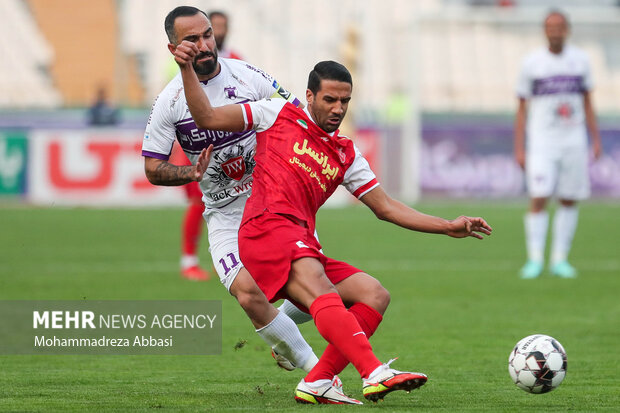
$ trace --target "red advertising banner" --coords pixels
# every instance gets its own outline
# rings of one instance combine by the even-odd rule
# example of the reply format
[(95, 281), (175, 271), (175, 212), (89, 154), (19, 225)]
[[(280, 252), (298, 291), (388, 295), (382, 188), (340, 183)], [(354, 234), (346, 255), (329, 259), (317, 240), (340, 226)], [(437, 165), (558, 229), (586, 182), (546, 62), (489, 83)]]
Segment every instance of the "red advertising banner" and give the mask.
[(144, 175), (144, 163), (141, 155), (142, 131), (112, 130), (73, 130), (31, 131), (30, 136), (30, 160), (29, 164), (28, 199), (35, 204), (50, 206), (55, 205), (123, 206), (132, 205), (138, 206), (149, 205), (181, 205), (185, 203), (184, 192), (178, 187), (160, 187), (150, 184)]

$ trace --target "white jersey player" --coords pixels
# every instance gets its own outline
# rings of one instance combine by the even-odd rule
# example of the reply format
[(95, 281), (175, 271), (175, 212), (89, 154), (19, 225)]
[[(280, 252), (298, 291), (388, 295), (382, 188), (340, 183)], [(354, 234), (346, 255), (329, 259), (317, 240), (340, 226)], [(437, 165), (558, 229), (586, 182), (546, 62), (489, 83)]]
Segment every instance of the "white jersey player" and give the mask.
[[(153, 105), (144, 136), (142, 151), (145, 161), (145, 171), (150, 182), (159, 185), (182, 185), (192, 181), (199, 181), (203, 196), (212, 259), (221, 281), (245, 310), (260, 335), (274, 350), (298, 367), (308, 371), (318, 360), (309, 345), (305, 342), (293, 320), (270, 304), (240, 261), (238, 253), (237, 234), (245, 203), (251, 191), (254, 164), (253, 154), (256, 140), (254, 131), (235, 133), (197, 129), (188, 109), (180, 74), (166, 86)], [(261, 70), (243, 61), (218, 58), (212, 27), (205, 13), (194, 7), (179, 6), (168, 14), (165, 25), (170, 42), (168, 48), (173, 53), (179, 43), (184, 40), (195, 43), (201, 52), (193, 62), (205, 92), (217, 105), (248, 102), (273, 97), (281, 97), (298, 106), (299, 100), (279, 86), (273, 78)], [(193, 164), (189, 166), (172, 166), (168, 161), (175, 139)], [(285, 303), (286, 312), (298, 317), (300, 312), (291, 303)]]
[(556, 194), (560, 203), (554, 219), (553, 243), (550, 267), (553, 275), (568, 278), (576, 276), (576, 270), (568, 263), (567, 258), (577, 224), (577, 201), (585, 199), (590, 195), (588, 172), (588, 129), (593, 141), (595, 157), (600, 156), (600, 138), (590, 99), (590, 92), (593, 86), (589, 60), (586, 54), (576, 47), (564, 44), (568, 31), (568, 21), (562, 13), (552, 12), (545, 18), (545, 31), (550, 47), (540, 49), (527, 56), (523, 62), (517, 86), (519, 101), (515, 131), (515, 154), (517, 162), (525, 169), (528, 192), (531, 199), (529, 211), (525, 218), (525, 225), (528, 261), (521, 271), (521, 278), (536, 278), (542, 273), (548, 215), (545, 209), (549, 197)]
[[(213, 144), (213, 150), (210, 161), (200, 185), (205, 206), (205, 216), (209, 229), (209, 240), (215, 267), (228, 291), (240, 267), (240, 263), (236, 251), (235, 241), (226, 234), (220, 237), (222, 228), (237, 227), (236, 219), (240, 219), (247, 198), (251, 192), (254, 163), (253, 157), (256, 138), (254, 131), (236, 133), (198, 129), (189, 113), (183, 89), (180, 73), (165, 88), (153, 105), (143, 140), (142, 154), (146, 157), (167, 161), (176, 140), (194, 165), (202, 150)], [(295, 106), (299, 104), (297, 98), (284, 90), (271, 76), (243, 61), (218, 58), (220, 72), (214, 77), (203, 83), (203, 90), (215, 104), (219, 106), (231, 103), (245, 103), (277, 96), (290, 99)]]

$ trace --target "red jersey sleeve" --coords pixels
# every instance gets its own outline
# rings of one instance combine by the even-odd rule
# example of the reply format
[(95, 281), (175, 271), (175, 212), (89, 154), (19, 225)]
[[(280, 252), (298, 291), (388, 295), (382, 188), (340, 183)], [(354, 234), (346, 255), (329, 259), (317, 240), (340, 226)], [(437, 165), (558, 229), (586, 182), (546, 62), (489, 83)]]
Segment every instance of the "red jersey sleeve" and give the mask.
[(362, 155), (358, 148), (354, 144), (355, 154), (355, 158), (353, 162), (346, 172), (342, 184), (348, 191), (359, 199), (367, 193), (379, 185), (379, 184), (374, 173), (371, 169), (367, 160)]
[(270, 128), (275, 122), (281, 110), (287, 102), (285, 99), (266, 99), (258, 101), (242, 104), (245, 126), (245, 130), (255, 129), (258, 132), (262, 132)]

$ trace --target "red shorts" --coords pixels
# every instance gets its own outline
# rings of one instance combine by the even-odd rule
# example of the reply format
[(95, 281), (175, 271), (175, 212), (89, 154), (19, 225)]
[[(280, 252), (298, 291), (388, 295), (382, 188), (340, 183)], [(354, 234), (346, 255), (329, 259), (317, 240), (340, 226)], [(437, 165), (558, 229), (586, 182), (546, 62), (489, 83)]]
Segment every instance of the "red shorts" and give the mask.
[(303, 257), (314, 257), (320, 260), (324, 267), (327, 276), (332, 284), (336, 284), (354, 274), (362, 271), (344, 262), (338, 261), (327, 257), (320, 251), (321, 247), (313, 232), (306, 228), (281, 215), (266, 212), (261, 215), (252, 219), (241, 226), (238, 237), (240, 258), (244, 266), (271, 303), (283, 298), (288, 298), (283, 288), (288, 280), (292, 262)]

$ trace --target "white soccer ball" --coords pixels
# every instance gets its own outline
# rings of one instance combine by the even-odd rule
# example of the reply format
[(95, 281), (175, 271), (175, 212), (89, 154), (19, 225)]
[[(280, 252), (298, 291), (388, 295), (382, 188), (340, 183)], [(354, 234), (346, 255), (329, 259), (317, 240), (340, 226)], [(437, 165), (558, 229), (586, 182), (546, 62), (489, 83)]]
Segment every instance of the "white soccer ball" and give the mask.
[(527, 392), (537, 394), (550, 392), (560, 385), (565, 378), (567, 365), (567, 355), (562, 345), (552, 337), (540, 334), (527, 336), (519, 341), (509, 355), (508, 367), (511, 378), (518, 387)]

